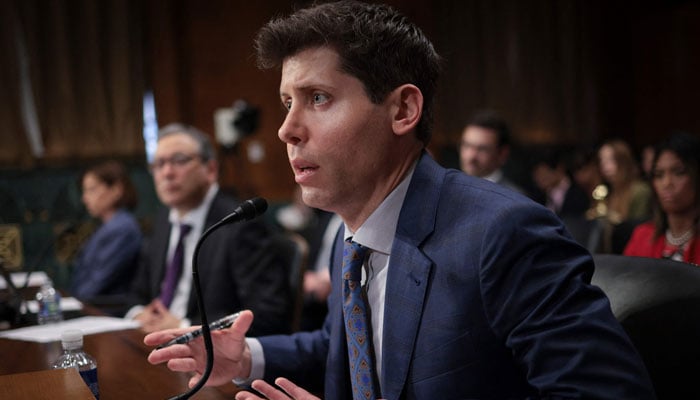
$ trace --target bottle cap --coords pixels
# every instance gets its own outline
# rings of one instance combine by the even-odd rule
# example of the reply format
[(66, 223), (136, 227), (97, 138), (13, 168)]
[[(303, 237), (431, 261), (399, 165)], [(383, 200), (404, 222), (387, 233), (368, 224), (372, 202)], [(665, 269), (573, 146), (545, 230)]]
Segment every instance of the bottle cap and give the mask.
[(71, 330), (66, 330), (61, 333), (61, 337), (62, 345), (64, 349), (74, 349), (79, 348), (83, 346), (83, 331), (76, 329), (69, 329)]

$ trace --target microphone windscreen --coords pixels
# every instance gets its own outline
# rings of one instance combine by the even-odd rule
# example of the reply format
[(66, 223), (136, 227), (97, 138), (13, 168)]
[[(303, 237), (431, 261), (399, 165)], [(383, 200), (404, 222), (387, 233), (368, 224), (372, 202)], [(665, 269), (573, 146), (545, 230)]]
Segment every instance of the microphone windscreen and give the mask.
[(266, 200), (265, 199), (260, 197), (256, 197), (245, 202), (251, 204), (254, 209), (253, 216), (250, 218), (253, 218), (263, 214), (267, 209), (268, 208), (268, 204)]
[(230, 214), (219, 222), (226, 224), (241, 221), (245, 221), (250, 220), (264, 213), (267, 209), (267, 202), (264, 198), (257, 198), (249, 199), (242, 203)]

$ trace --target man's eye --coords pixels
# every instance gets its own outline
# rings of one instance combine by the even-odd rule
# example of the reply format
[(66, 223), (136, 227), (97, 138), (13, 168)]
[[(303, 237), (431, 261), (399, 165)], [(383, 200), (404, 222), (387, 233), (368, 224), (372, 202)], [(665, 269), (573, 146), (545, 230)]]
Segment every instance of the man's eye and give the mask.
[(328, 101), (328, 97), (324, 94), (320, 93), (315, 93), (313, 96), (313, 103), (316, 104), (322, 104)]
[(288, 112), (291, 109), (292, 103), (290, 99), (283, 101), (283, 106)]
[(687, 174), (687, 169), (683, 167), (679, 168), (677, 168), (672, 171), (676, 176), (683, 176)]

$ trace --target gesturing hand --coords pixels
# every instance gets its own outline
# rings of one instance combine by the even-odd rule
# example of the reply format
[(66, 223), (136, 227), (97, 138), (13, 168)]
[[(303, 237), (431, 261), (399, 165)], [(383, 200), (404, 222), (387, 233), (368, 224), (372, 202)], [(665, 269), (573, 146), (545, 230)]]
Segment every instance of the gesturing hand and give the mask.
[(236, 400), (262, 400), (266, 399), (273, 400), (287, 400), (291, 399), (298, 400), (319, 400), (319, 398), (311, 394), (302, 388), (285, 378), (277, 378), (274, 383), (282, 389), (282, 391), (261, 380), (255, 380), (252, 384), (253, 388), (265, 396), (265, 398), (262, 398), (249, 392), (243, 391), (236, 394)]
[[(215, 386), (225, 384), (236, 378), (246, 378), (250, 375), (251, 361), (250, 351), (245, 341), (245, 334), (253, 320), (253, 313), (248, 310), (241, 312), (238, 318), (230, 328), (211, 332), (214, 351), (214, 366), (205, 386)], [(196, 372), (189, 382), (189, 387), (193, 386), (198, 382), (206, 367), (206, 352), (203, 339), (199, 337), (186, 344), (178, 344), (152, 351), (147, 358), (152, 365), (167, 362), (167, 367), (173, 371), (190, 372)], [(154, 346), (164, 343), (197, 327), (181, 329), (171, 329), (152, 333), (144, 337), (144, 344)]]

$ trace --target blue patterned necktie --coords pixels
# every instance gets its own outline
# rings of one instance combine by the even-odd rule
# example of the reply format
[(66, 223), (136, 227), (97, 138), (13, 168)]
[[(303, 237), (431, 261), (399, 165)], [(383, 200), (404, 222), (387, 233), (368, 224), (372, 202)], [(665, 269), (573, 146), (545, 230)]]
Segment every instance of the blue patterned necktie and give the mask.
[(174, 297), (175, 289), (177, 286), (182, 271), (184, 259), (184, 240), (192, 228), (190, 225), (182, 224), (179, 228), (180, 232), (176, 247), (171, 260), (166, 269), (166, 274), (161, 285), (161, 293), (160, 298), (165, 307), (169, 307)]
[(371, 350), (371, 342), (372, 338), (369, 332), (367, 309), (362, 293), (361, 282), (362, 266), (369, 248), (346, 239), (343, 254), (343, 313), (345, 322), (353, 397), (353, 399), (375, 399), (374, 362)]

